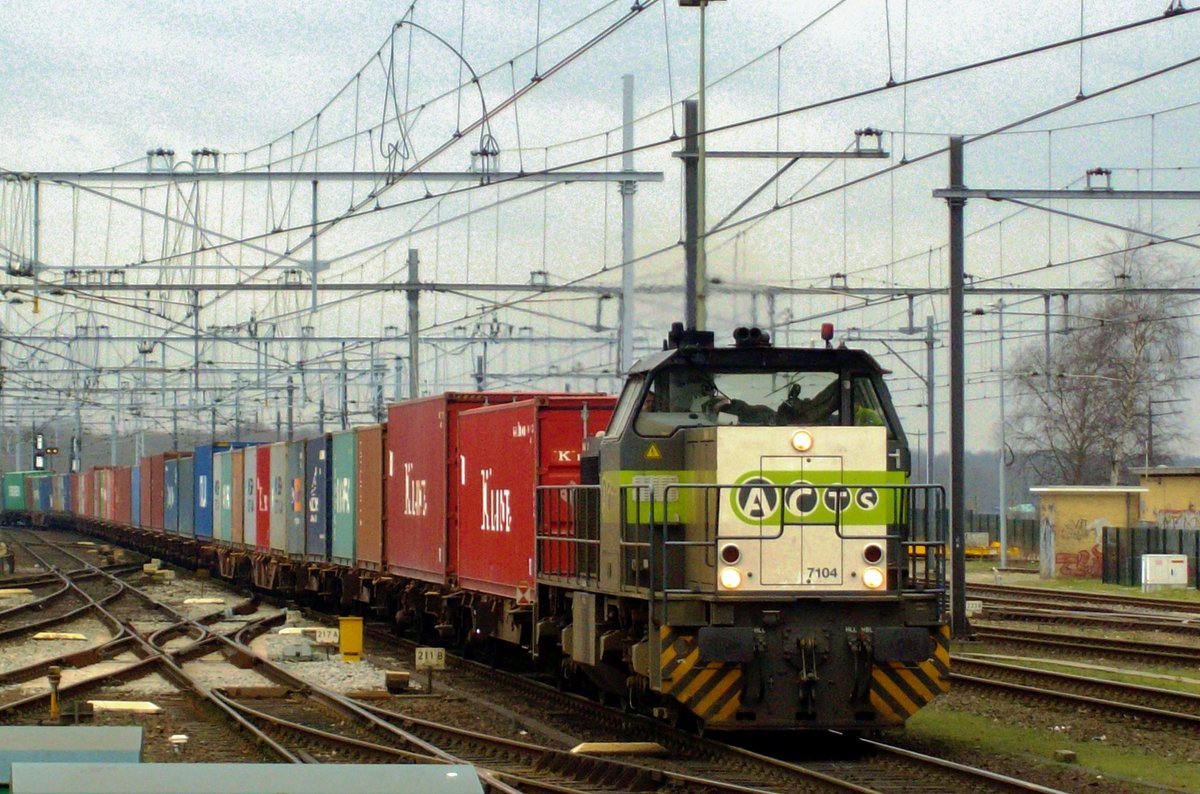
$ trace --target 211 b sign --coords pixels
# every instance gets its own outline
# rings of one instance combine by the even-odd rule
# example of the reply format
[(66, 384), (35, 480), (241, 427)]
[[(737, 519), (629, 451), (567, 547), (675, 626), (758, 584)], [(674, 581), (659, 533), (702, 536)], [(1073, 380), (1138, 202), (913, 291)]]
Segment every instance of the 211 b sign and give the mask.
[(432, 647), (418, 647), (415, 651), (415, 669), (419, 671), (422, 670), (445, 670), (445, 649)]

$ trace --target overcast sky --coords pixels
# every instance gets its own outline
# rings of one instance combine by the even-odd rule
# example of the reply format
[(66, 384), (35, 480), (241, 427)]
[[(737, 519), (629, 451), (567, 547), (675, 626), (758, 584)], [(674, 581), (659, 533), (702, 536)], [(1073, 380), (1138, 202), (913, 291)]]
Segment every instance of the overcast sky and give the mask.
[[(322, 168), (367, 167), (402, 137), (394, 121), (368, 141), (361, 132), (399, 107), (416, 119), (402, 131), (413, 155), (428, 154), (480, 114), (480, 98), (469, 90), (436, 99), (458, 84), (462, 60), (478, 72), (489, 109), (626, 14), (631, 2), (418, 0), (411, 19), (449, 44), (405, 27), (389, 38), (407, 3), (40, 3), (15, 1), (0, 5), (0, 94), (0, 168), (91, 170), (142, 159), (147, 148), (169, 145), (182, 155), (204, 145), (230, 154), (225, 166), (251, 165), (322, 142)], [(1195, 55), (1200, 15), (1184, 15), (1123, 33), (765, 121), (711, 136), (710, 149), (843, 149), (854, 144), (854, 131), (871, 125), (884, 131), (885, 161), (801, 162), (745, 206), (729, 229), (710, 238), (711, 275), (747, 286), (853, 285), (926, 287), (944, 284), (945, 206), (929, 194), (946, 183), (945, 157), (919, 158), (944, 146), (947, 135), (984, 133), (1066, 104), (1072, 105), (967, 147), (967, 183), (983, 187), (1079, 187), (1086, 168), (1107, 165), (1119, 187), (1167, 187), (1195, 187), (1198, 67), (1172, 68)], [(864, 91), (1076, 36), (1162, 15), (1168, 0), (1087, 0), (1043, 0), (952, 3), (929, 0), (726, 0), (708, 12), (708, 125), (719, 127)], [(621, 74), (636, 76), (638, 169), (664, 172), (665, 182), (638, 186), (638, 280), (663, 292), (639, 307), (638, 335), (648, 349), (681, 311), (680, 184), (673, 134), (681, 130), (677, 103), (697, 87), (698, 13), (671, 1), (646, 10), (541, 82), (492, 121), (503, 169), (567, 163), (619, 150)], [(322, 257), (334, 260), (328, 279), (396, 278), (409, 245), (422, 249), (423, 277), (459, 281), (527, 281), (531, 270), (547, 269), (553, 283), (617, 284), (620, 264), (619, 196), (611, 185), (563, 185), (517, 200), (528, 185), (475, 191), (424, 202), (425, 185), (399, 186), (384, 193), (385, 201), (414, 202), (341, 224), (322, 237)], [(1008, 206), (975, 201), (968, 207), (968, 272), (1012, 286), (1084, 285), (1102, 276), (1093, 265), (1072, 265), (1026, 276), (1029, 268), (1100, 253), (1117, 229)], [(160, 259), (175, 268), (189, 260), (190, 237), (173, 238), (132, 208), (61, 189), (47, 190), (42, 251), (48, 264), (114, 264)], [(301, 312), (308, 298), (233, 296), (204, 309), (205, 326), (273, 316), (284, 334), (312, 324), (319, 333), (378, 333), (384, 324), (404, 325), (400, 295), (332, 304), (314, 318)], [(214, 192), (205, 197), (204, 226), (232, 238), (306, 222), (308, 195)], [(775, 306), (775, 319), (795, 341), (810, 341), (822, 317), (882, 337), (908, 322), (904, 301), (861, 308), (855, 299), (818, 297)], [(1115, 224), (1149, 228), (1171, 237), (1195, 232), (1192, 206), (1137, 206), (1122, 202), (1073, 202), (1069, 211)], [(710, 164), (709, 222), (721, 220), (775, 172), (779, 162), (720, 160)], [(594, 300), (551, 305), (523, 302), (503, 313), (504, 322), (572, 334), (596, 319)], [(994, 324), (980, 320), (971, 357), (972, 397), (994, 407), (997, 372)], [(441, 332), (476, 321), (479, 296), (425, 299), (422, 325)], [(737, 323), (770, 321), (766, 299), (715, 295), (711, 323), (722, 336)], [(878, 343), (866, 343), (897, 371), (896, 392), (910, 422), (922, 421), (920, 383)], [(493, 351), (496, 371), (532, 366), (591, 367), (595, 363), (556, 349), (552, 359)], [(86, 306), (58, 307), (59, 321), (7, 306), (6, 327), (70, 328)], [(426, 167), (461, 171), (480, 141), (473, 131)], [(366, 193), (332, 186), (321, 195), (321, 217), (336, 217)], [(1038, 343), (1040, 301), (1011, 315), (1013, 335)], [(943, 330), (946, 314), (939, 299), (915, 303), (916, 320), (932, 314)], [(305, 232), (270, 237), (272, 251), (300, 251)], [(445, 380), (474, 366), (470, 354), (441, 362)], [(28, 238), (7, 219), (0, 243), (18, 249)], [(844, 190), (839, 186), (901, 162), (918, 161)], [(924, 365), (920, 344), (896, 345), (916, 369)], [(993, 424), (984, 420), (973, 437), (980, 446), (995, 443)], [(262, 253), (237, 247), (227, 252), (242, 267)], [(1125, 81), (1139, 82), (1104, 97), (1076, 102)], [(134, 363), (135, 351), (92, 354)], [(197, 262), (214, 268), (223, 262), (207, 251)], [(122, 313), (108, 305), (105, 316), (116, 328)], [(1194, 250), (1179, 246), (1172, 251), (1186, 264)], [(616, 157), (585, 167), (618, 169)], [(605, 304), (603, 323), (615, 323), (615, 309)], [(145, 312), (127, 320), (140, 334)], [(182, 308), (167, 306), (162, 313), (178, 321)], [(787, 210), (774, 205), (816, 194)], [(445, 222), (471, 210), (470, 221)]]

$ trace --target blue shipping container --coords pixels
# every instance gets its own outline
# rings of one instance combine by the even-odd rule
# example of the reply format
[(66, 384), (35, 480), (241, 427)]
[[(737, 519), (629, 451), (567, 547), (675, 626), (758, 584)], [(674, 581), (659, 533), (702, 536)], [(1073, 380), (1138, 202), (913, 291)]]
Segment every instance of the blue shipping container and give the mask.
[(332, 461), (329, 469), (331, 473), (331, 490), (330, 519), (332, 539), (332, 561), (337, 564), (351, 566), (355, 564), (355, 557), (357, 522), (357, 433), (353, 430), (344, 430), (333, 434), (330, 446), (332, 453)]
[(305, 468), (305, 548), (307, 559), (314, 561), (329, 561), (332, 550), (332, 537), (330, 529), (329, 435), (306, 441), (304, 458)]
[(53, 485), (52, 478), (48, 476), (37, 480), (37, 509), (44, 512), (51, 511)]
[(194, 496), (194, 535), (199, 538), (212, 538), (214, 534), (213, 525), (215, 500), (218, 498), (214, 491), (214, 454), (228, 450), (253, 446), (252, 442), (236, 441), (232, 442), (218, 442), (197, 447), (194, 452), (193, 490)]

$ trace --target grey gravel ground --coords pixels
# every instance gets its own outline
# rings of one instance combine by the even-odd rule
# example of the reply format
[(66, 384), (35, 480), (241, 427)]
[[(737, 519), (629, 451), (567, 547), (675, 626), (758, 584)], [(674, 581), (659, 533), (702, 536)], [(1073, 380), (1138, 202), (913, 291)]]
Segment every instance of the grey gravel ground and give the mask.
[[(354, 691), (380, 690), (384, 688), (384, 670), (365, 660), (356, 663), (344, 662), (336, 648), (327, 649), (312, 646), (310, 640), (292, 635), (281, 635), (276, 631), (257, 638), (250, 646), (259, 656), (278, 663), (290, 672), (308, 682), (342, 693)], [(312, 661), (291, 661), (285, 658), (285, 649), (306, 646), (314, 657)], [(320, 624), (301, 622), (293, 625), (304, 626), (316, 626)]]
[[(220, 610), (225, 606), (231, 607), (244, 600), (229, 593), (225, 585), (210, 580), (189, 578), (180, 578), (167, 582), (152, 580), (149, 576), (132, 580), (133, 584), (148, 595), (167, 604), (178, 611), (192, 618), (198, 618)], [(185, 604), (186, 599), (221, 599), (221, 603), (203, 604)]]
[(35, 662), (101, 645), (112, 638), (106, 625), (97, 619), (85, 617), (53, 628), (57, 632), (71, 632), (84, 634), (88, 640), (33, 640), (31, 636), (21, 640), (0, 643), (0, 673), (29, 665)]
[[(0, 596), (0, 610), (4, 610), (30, 603), (39, 597), (37, 594), (32, 593), (28, 594), (16, 594)], [(0, 590), (6, 587), (1, 579), (0, 582)]]

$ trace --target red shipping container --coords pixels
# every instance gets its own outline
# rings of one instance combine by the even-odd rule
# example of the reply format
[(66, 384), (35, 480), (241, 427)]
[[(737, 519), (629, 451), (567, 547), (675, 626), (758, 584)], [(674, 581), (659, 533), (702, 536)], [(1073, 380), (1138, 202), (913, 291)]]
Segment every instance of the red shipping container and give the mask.
[(114, 504), (113, 521), (124, 524), (129, 524), (132, 519), (132, 467), (118, 467), (114, 472)]
[(102, 516), (98, 508), (100, 500), (99, 490), (100, 486), (100, 479), (98, 475), (98, 469), (94, 468), (89, 472), (88, 485), (88, 515), (99, 520)]
[(95, 513), (99, 518), (110, 522), (114, 520), (115, 497), (114, 480), (114, 468), (109, 466), (96, 467), (95, 473), (96, 477), (95, 484)]
[(384, 425), (370, 425), (357, 428), (356, 507), (355, 557), (357, 567), (372, 570), (382, 570), (384, 562), (385, 474), (384, 459), (386, 434)]
[(457, 521), (457, 506), (450, 498), (449, 489), (458, 476), (458, 443), (457, 418), (464, 411), (494, 404), (504, 404), (548, 395), (544, 392), (475, 392), (471, 393), (448, 393), (389, 406), (386, 441), (387, 457), (387, 488), (385, 549), (388, 570), (393, 573), (445, 585), (455, 573), (454, 545), (449, 543), (450, 532)]
[(94, 518), (96, 514), (92, 511), (91, 498), (91, 489), (92, 485), (95, 481), (95, 470), (89, 469), (83, 472), (83, 500), (78, 503), (83, 505), (82, 514), (89, 518)]
[(459, 476), (454, 480), (459, 520), (451, 529), (450, 544), (457, 549), (457, 582), (462, 588), (520, 600), (533, 584), (536, 523), (536, 487), (580, 483), (580, 455), (586, 437), (606, 429), (616, 398), (599, 396), (553, 396), (463, 412), (458, 418)]
[(270, 455), (270, 447), (265, 445), (255, 449), (255, 485), (254, 490), (256, 502), (255, 514), (256, 518), (255, 545), (260, 551), (270, 551), (270, 484), (271, 480)]
[(82, 487), (82, 477), (80, 473), (73, 473), (69, 475), (69, 486), (71, 491), (70, 498), (70, 508), (72, 513), (76, 515), (82, 515), (81, 504), (82, 495), (81, 491)]
[(96, 467), (93, 471), (93, 488), (92, 493), (93, 515), (102, 520), (109, 520), (108, 507), (109, 502), (108, 483), (109, 467)]

